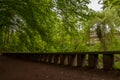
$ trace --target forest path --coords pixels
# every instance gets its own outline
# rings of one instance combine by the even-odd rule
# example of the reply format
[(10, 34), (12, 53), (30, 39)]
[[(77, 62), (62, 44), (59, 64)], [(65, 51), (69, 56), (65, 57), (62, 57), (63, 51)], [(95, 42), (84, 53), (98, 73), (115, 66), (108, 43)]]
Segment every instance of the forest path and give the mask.
[(0, 80), (120, 80), (120, 72), (118, 71), (111, 71), (95, 70), (84, 69), (68, 67), (55, 65), (53, 64), (49, 64), (43, 63), (33, 62), (22, 60), (9, 58), (4, 56), (0, 56)]

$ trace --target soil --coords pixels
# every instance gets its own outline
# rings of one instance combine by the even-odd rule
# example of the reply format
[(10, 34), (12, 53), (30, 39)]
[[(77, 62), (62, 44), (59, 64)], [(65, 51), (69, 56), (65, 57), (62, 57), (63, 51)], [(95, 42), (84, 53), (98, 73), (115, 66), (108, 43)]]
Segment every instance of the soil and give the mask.
[(120, 71), (117, 70), (107, 71), (95, 69), (94, 70), (85, 68), (71, 67), (67, 66), (63, 66), (52, 64), (43, 63), (39, 62), (25, 61), (26, 60), (15, 59), (3, 56), (0, 56), (0, 80), (120, 80)]

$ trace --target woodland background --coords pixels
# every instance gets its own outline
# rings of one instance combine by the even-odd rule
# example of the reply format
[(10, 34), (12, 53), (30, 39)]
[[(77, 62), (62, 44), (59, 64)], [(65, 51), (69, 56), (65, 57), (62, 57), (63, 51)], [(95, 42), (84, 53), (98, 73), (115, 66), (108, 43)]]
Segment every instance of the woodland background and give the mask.
[(103, 4), (102, 11), (95, 11), (89, 8), (88, 5), (91, 2), (88, 0), (0, 0), (0, 52), (72, 52), (103, 51), (116, 51), (120, 50), (120, 13), (120, 1), (118, 0), (100, 0), (98, 4)]

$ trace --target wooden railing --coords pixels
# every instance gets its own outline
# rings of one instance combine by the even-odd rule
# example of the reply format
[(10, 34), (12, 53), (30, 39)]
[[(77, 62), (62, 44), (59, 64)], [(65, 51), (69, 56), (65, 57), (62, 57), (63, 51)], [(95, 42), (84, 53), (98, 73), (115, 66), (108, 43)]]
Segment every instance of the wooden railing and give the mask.
[[(116, 54), (120, 54), (120, 51), (106, 51), (104, 52), (69, 52), (65, 53), (67, 52), (62, 53), (64, 52), (60, 53), (3, 53), (4, 56), (8, 56), (11, 57), (24, 59), (29, 60), (41, 62), (50, 63), (62, 65), (65, 65), (77, 67), (84, 67), (88, 66), (86, 67), (93, 69), (91, 68), (95, 69), (93, 68), (98, 68), (99, 59), (102, 59), (101, 60), (102, 65), (103, 63), (102, 68), (106, 70), (114, 69), (114, 55)], [(99, 56), (103, 56), (101, 57), (99, 58)]]

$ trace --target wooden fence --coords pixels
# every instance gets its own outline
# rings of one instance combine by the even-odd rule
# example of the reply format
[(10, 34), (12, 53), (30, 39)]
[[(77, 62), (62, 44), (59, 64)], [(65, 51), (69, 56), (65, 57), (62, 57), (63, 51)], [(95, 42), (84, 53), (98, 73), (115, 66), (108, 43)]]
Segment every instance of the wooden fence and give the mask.
[[(116, 54), (120, 54), (120, 51), (107, 51), (103, 52), (70, 52), (54, 53), (3, 53), (4, 56), (6, 56), (18, 58), (29, 60), (40, 62), (50, 63), (54, 64), (65, 65), (77, 67), (84, 67), (88, 66), (87, 67), (92, 69), (97, 68), (98, 68), (99, 59), (101, 59), (101, 61), (99, 61), (103, 64), (102, 67), (103, 69), (107, 70), (114, 69), (114, 55)], [(103, 57), (98, 57), (101, 56)]]

